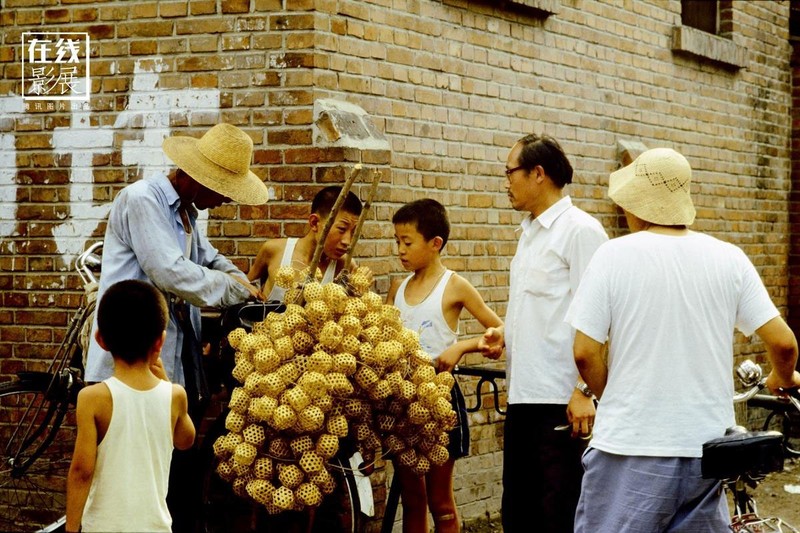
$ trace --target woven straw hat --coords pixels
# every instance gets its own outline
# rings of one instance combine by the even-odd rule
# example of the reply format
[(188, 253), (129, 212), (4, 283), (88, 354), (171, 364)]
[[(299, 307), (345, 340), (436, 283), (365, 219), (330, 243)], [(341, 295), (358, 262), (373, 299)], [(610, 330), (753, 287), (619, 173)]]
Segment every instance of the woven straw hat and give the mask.
[(691, 167), (683, 155), (669, 148), (655, 148), (647, 151), (638, 156), (633, 163), (611, 174), (608, 195), (619, 206), (644, 221), (661, 225), (691, 225), (697, 215), (690, 196)]
[(211, 128), (199, 139), (187, 136), (173, 136), (165, 139), (162, 146), (165, 153), (177, 166), (202, 185), (241, 204), (250, 205), (258, 205), (266, 203), (268, 196), (267, 186), (249, 168), (252, 155), (253, 145), (251, 138), (239, 128), (229, 124), (220, 124)]

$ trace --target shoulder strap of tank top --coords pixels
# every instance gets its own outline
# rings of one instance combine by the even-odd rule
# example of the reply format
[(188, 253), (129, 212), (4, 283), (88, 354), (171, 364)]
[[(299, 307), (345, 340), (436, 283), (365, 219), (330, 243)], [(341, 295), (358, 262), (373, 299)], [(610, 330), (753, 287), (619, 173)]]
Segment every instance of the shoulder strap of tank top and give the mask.
[(443, 298), (443, 294), (448, 282), (454, 273), (454, 271), (447, 269), (435, 288), (434, 289), (429, 297), (437, 301), (441, 302)]
[(404, 279), (401, 283), (396, 292), (394, 300), (396, 306), (398, 302), (402, 305), (407, 306), (404, 295), (404, 292), (409, 281), (413, 277), (413, 273)]
[(328, 265), (322, 279), (322, 284), (329, 283), (333, 281), (335, 276), (337, 261), (331, 261)]
[(296, 238), (287, 238), (286, 243), (283, 254), (281, 260), (280, 266), (284, 266), (291, 265), (293, 253), (298, 239)]

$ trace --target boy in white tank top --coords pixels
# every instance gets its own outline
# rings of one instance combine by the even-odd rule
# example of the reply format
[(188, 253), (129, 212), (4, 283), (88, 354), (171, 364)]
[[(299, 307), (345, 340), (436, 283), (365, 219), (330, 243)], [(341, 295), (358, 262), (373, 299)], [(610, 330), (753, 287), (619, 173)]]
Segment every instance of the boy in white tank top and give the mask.
[(166, 502), (167, 489), (173, 448), (188, 449), (194, 443), (195, 429), (189, 416), (187, 396), (183, 387), (169, 382), (159, 356), (165, 338), (168, 315), (167, 303), (160, 291), (148, 283), (135, 280), (125, 280), (112, 285), (104, 294), (97, 308), (97, 341), (102, 348), (112, 353), (115, 371), (111, 378), (82, 389), (77, 398), (77, 438), (67, 482), (66, 531), (170, 532), (172, 521)]
[[(283, 300), (284, 290), (274, 285), (274, 277), (281, 266), (291, 265), (300, 270), (310, 264), (322, 230), (341, 190), (340, 186), (331, 186), (323, 189), (315, 195), (311, 205), (311, 212), (308, 218), (308, 232), (301, 238), (288, 238), (270, 239), (263, 244), (248, 274), (248, 279), (252, 282), (257, 280), (261, 283), (262, 293), (268, 300)], [(359, 216), (362, 211), (362, 203), (353, 192), (349, 192), (332, 226), (324, 245), (319, 267), (323, 274), (323, 284), (332, 280), (344, 266), (343, 258), (348, 251)]]
[[(423, 199), (407, 204), (398, 210), (393, 218), (399, 257), (404, 269), (414, 273), (401, 281), (397, 280), (391, 285), (387, 299), (387, 304), (394, 304), (400, 311), (404, 326), (419, 333), (421, 347), (432, 356), (440, 372), (450, 372), (465, 353), (478, 351), (479, 337), (458, 340), (458, 323), (461, 312), (465, 308), (485, 327), (498, 327), (503, 324), (496, 314), (487, 306), (479, 293), (467, 280), (443, 266), (440, 255), (449, 237), (449, 223), (445, 208), (435, 200)], [(441, 466), (432, 466), (428, 474), (422, 477), (396, 462), (395, 471), (400, 480), (403, 509), (403, 533), (428, 531), (427, 516), (429, 507), (434, 520), (435, 532), (440, 533), (458, 532), (459, 527), (453, 490), (453, 472), (455, 459), (468, 455), (469, 434), (463, 398), (456, 383), (452, 391), (459, 423), (450, 435), (450, 459)]]

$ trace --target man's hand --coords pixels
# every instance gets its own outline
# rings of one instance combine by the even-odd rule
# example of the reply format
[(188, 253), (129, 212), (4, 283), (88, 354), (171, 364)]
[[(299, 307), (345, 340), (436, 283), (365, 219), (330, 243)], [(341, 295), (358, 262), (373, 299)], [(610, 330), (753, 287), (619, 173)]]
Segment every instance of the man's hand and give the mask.
[(571, 437), (581, 437), (587, 439), (592, 434), (596, 410), (593, 399), (585, 395), (580, 391), (575, 389), (569, 402), (567, 408), (567, 419), (572, 425)]
[(504, 337), (504, 326), (493, 328), (488, 328), (478, 343), (478, 348), (485, 357), (492, 359), (497, 359), (501, 356), (505, 346)]
[(452, 372), (455, 366), (460, 360), (463, 354), (456, 343), (443, 351), (436, 359), (435, 363), (439, 372)]
[(235, 275), (229, 274), (232, 278), (238, 282), (246, 288), (250, 294), (251, 299), (253, 299), (261, 301), (265, 301), (265, 297), (258, 288), (250, 283), (245, 279)]

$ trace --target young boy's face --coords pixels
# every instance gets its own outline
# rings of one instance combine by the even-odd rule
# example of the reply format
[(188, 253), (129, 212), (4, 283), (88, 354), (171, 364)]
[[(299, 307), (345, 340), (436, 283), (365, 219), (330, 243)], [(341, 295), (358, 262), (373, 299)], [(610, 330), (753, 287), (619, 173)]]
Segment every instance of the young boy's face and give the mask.
[(400, 223), (394, 225), (395, 229), (395, 238), (398, 248), (398, 256), (404, 269), (407, 270), (417, 270), (429, 264), (439, 251), (436, 238), (428, 240), (417, 230), (416, 224), (410, 223)]
[[(340, 260), (348, 251), (352, 241), (354, 231), (358, 220), (358, 216), (348, 212), (340, 211), (335, 220), (328, 235), (323, 247), (323, 253), (331, 260)], [(320, 219), (319, 225), (320, 232), (325, 225), (326, 219)]]

